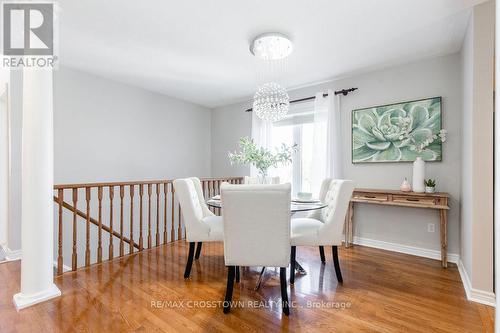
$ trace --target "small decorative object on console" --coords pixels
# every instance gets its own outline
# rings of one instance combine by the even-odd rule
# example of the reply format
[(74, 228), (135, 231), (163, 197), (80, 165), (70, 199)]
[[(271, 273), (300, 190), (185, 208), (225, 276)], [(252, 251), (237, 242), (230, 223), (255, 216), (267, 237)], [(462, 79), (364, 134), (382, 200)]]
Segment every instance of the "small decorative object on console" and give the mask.
[(435, 193), (436, 181), (432, 179), (428, 179), (424, 181), (425, 187), (425, 192), (428, 193)]
[(403, 182), (402, 183), (400, 187), (400, 190), (404, 192), (410, 192), (412, 190), (411, 186), (406, 177), (405, 177)]
[(413, 190), (414, 192), (423, 193), (425, 192), (424, 179), (425, 181), (425, 162), (419, 155), (413, 163), (413, 180), (412, 178), (413, 184)]

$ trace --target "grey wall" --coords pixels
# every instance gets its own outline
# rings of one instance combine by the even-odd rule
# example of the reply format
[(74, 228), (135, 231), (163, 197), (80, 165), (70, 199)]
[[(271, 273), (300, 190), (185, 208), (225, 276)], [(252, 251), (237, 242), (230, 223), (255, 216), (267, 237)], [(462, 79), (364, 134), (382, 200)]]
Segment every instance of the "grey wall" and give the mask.
[(8, 225), (7, 227), (8, 220), (9, 174), (9, 110), (8, 106), (9, 100), (9, 96), (7, 82), (1, 82), (4, 77), (0, 70), (0, 247), (7, 245), (8, 237)]
[(195, 175), (200, 176), (210, 176), (210, 111), (203, 107), (77, 71), (63, 67), (55, 73), (54, 83), (55, 173), (55, 183), (140, 180), (151, 179), (165, 179)]
[(212, 111), (212, 135), (211, 139), (212, 149), (212, 157), (211, 161), (212, 169), (212, 176), (216, 177), (235, 176), (248, 176), (251, 169), (247, 166), (241, 166), (237, 165), (231, 166), (228, 160), (228, 151), (235, 151), (238, 147), (238, 142), (239, 138), (244, 136), (251, 137), (251, 131), (252, 116), (250, 112), (244, 112), (245, 109), (251, 107), (251, 103), (244, 103), (240, 104), (232, 105), (217, 108)]
[[(449, 253), (459, 254), (459, 219), (461, 146), (461, 112), (462, 108), (460, 58), (458, 54), (447, 56), (417, 62), (296, 90), (289, 92), (291, 99), (311, 96), (320, 91), (325, 91), (329, 88), (338, 89), (356, 87), (360, 89), (341, 100), (343, 160), (346, 177), (355, 180), (358, 187), (398, 189), (404, 177), (411, 179), (412, 163), (368, 164), (351, 165), (351, 110), (358, 108), (435, 96), (443, 96), (443, 125), (448, 131), (448, 139), (443, 148), (443, 162), (427, 163), (427, 177), (437, 178), (438, 190), (449, 192), (452, 196), (448, 231)], [(376, 240), (439, 251), (440, 247), (438, 215), (433, 211), (393, 207), (389, 208), (364, 205), (358, 205), (355, 212), (355, 236)], [(244, 175), (248, 173), (248, 168), (236, 168), (230, 165), (227, 158), (227, 151), (236, 148), (237, 139), (241, 136), (250, 135), (251, 127), (251, 116), (243, 111), (250, 104), (247, 102), (214, 109), (212, 119), (212, 173), (216, 176)], [(427, 223), (436, 223), (436, 233), (427, 233)]]
[(0, 247), (5, 247), (8, 243), (8, 228), (9, 212), (8, 208), (9, 196), (9, 182), (10, 174), (9, 159), (10, 154), (9, 149), (10, 133), (9, 129), (10, 105), (9, 82), (10, 84), (10, 70), (4, 68), (0, 68)]

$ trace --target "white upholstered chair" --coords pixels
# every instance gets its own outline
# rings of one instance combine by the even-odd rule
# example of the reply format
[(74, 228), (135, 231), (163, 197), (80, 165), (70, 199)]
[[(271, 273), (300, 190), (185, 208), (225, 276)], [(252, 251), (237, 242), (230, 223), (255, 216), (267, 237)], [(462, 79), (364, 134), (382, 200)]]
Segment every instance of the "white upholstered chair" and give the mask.
[(237, 266), (255, 266), (280, 267), (280, 278), (283, 314), (288, 315), (289, 311), (286, 278), (286, 268), (290, 262), (290, 212), (291, 184), (271, 185), (238, 185), (222, 184), (221, 189), (221, 198), (224, 211), (223, 217), (224, 235), (224, 254), (225, 264), (228, 268), (228, 276), (226, 293), (224, 305), (224, 314), (230, 311), (235, 274)]
[[(223, 241), (223, 232), (222, 217), (217, 216), (210, 211), (205, 201), (200, 180), (195, 177), (183, 179), (177, 179), (173, 182), (175, 193), (179, 202), (184, 220), (186, 232), (186, 241), (189, 242), (189, 250), (188, 259), (185, 270), (184, 278), (188, 278), (190, 274), (193, 258), (198, 259), (200, 255), (202, 246), (202, 242), (219, 241)], [(199, 242), (198, 243), (195, 256), (195, 242)]]
[[(244, 179), (244, 184), (250, 185), (253, 184), (261, 184), (259, 177), (251, 177), (245, 176)], [(265, 180), (266, 184), (279, 184), (280, 182), (280, 178), (278, 177), (265, 177)]]
[[(327, 192), (328, 192), (330, 184), (333, 179), (331, 178), (326, 178), (322, 182), (318, 198), (321, 202), (325, 202)], [(310, 213), (309, 213), (307, 217), (310, 218), (318, 220), (324, 223), (322, 211), (320, 210), (315, 210)], [(320, 258), (322, 263), (325, 263), (325, 261), (324, 246), (319, 246)]]
[[(337, 278), (341, 284), (343, 281), (338, 256), (338, 251), (337, 246), (341, 245), (342, 239), (342, 233), (346, 214), (348, 207), (354, 188), (354, 182), (349, 180), (330, 179), (323, 182), (321, 191), (324, 195), (323, 201), (329, 205), (311, 217), (292, 219), (292, 224), (291, 241), (292, 245), (291, 250), (291, 259), (290, 284), (294, 283), (295, 258), (296, 254), (296, 246), (320, 246), (320, 250), (323, 246), (332, 246), (332, 252), (334, 265)], [(324, 263), (324, 252), (321, 259)], [(320, 192), (320, 199), (322, 194)]]

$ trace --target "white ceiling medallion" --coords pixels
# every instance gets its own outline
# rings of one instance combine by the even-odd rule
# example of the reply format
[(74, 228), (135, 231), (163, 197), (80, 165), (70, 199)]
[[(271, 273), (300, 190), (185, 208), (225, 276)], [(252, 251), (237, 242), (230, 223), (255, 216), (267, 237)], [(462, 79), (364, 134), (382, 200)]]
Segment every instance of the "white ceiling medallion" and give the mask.
[[(286, 91), (282, 86), (275, 82), (268, 82), (258, 87), (257, 91), (254, 96), (253, 110), (259, 118), (268, 121), (277, 121), (285, 117), (288, 112), (289, 106), (289, 97)], [(256, 37), (250, 45), (250, 52), (258, 58), (268, 63), (270, 68), (277, 65), (290, 55), (293, 49), (292, 42), (285, 35), (278, 33), (266, 33)], [(273, 69), (271, 73), (275, 72)]]

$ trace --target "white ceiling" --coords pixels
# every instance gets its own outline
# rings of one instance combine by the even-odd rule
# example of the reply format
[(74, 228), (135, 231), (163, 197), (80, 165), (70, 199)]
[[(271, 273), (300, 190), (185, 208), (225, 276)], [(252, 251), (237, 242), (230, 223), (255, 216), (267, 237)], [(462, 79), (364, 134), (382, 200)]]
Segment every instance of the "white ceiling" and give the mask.
[(288, 69), (285, 82), (289, 88), (327, 80), (357, 72), (369, 70), (429, 57), (457, 52), (461, 47), (471, 7), (485, 0), (249, 0), (187, 0), (179, 1), (151, 0), (145, 1), (103, 0), (61, 0), (60, 25), (60, 58), (63, 65), (75, 68), (209, 107), (219, 106), (244, 99), (253, 94), (257, 82), (255, 61), (248, 48), (253, 37), (264, 32), (275, 31), (287, 34), (294, 42), (294, 51), (288, 61)]

